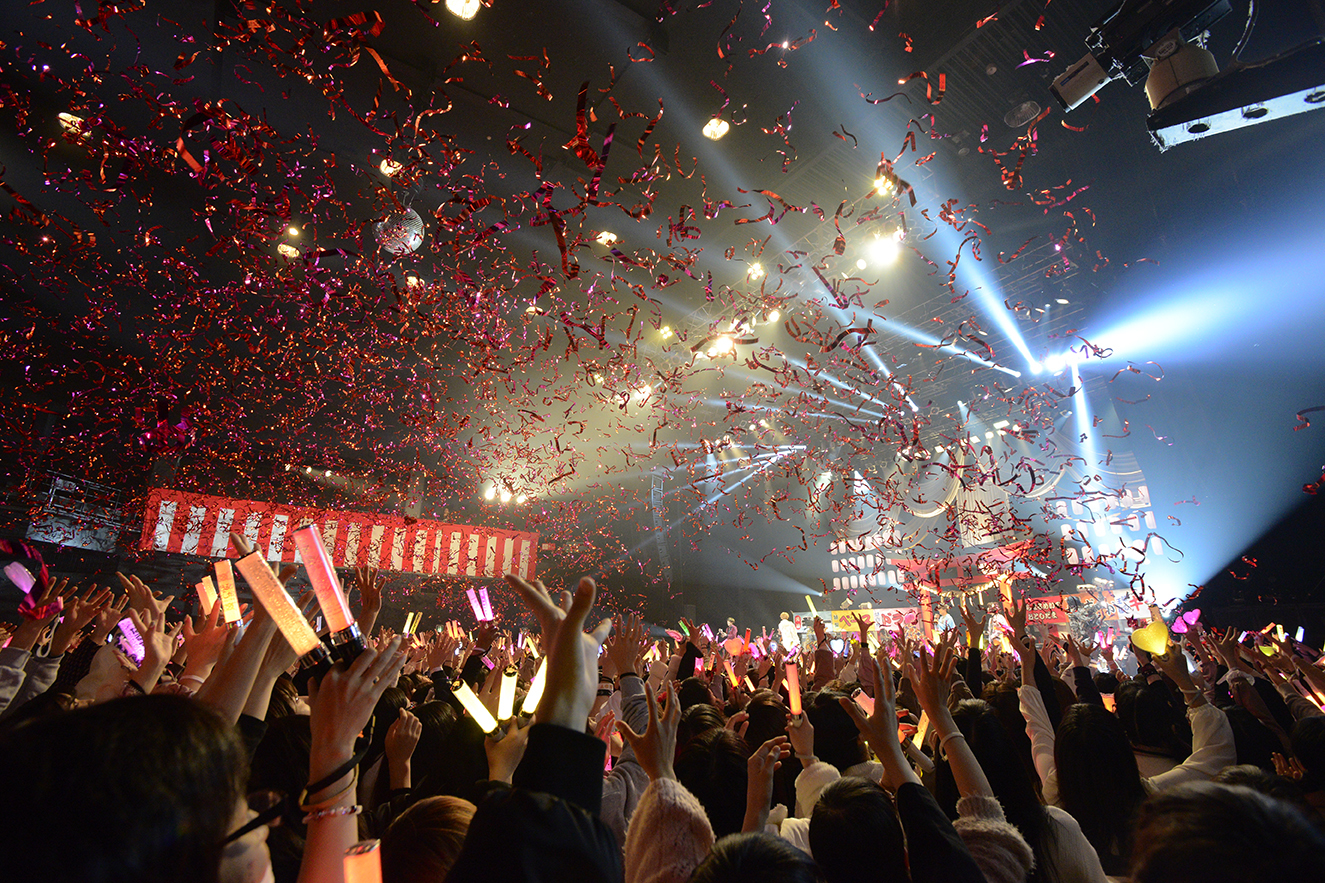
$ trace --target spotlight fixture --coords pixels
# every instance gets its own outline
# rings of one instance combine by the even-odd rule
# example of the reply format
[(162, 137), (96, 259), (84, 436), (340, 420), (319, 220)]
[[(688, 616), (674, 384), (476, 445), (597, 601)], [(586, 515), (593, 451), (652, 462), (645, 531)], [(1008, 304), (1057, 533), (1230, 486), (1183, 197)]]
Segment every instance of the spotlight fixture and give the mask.
[(500, 499), (502, 503), (508, 503), (512, 498), (512, 493), (508, 490), (502, 490), (499, 495)]
[(733, 351), (735, 347), (734, 339), (729, 335), (724, 334), (715, 338), (708, 351), (708, 355), (712, 357), (729, 353)]
[(292, 225), (287, 228), (288, 235), (292, 237), (298, 237), (300, 234), (300, 229), (296, 226)]
[(862, 258), (857, 260), (856, 264), (857, 270), (864, 270), (867, 268), (868, 264), (866, 260)]
[(1220, 73), (1215, 57), (1199, 45), (1202, 34), (1233, 10), (1229, 0), (1168, 0), (1162, 3), (1137, 3), (1121, 0), (1096, 23), (1085, 40), (1090, 51), (1052, 82), (1050, 90), (1066, 111), (1077, 108), (1111, 80), (1121, 79), (1134, 86), (1144, 82), (1152, 110), (1146, 124), (1155, 144), (1163, 151), (1177, 144), (1325, 106), (1325, 41), (1309, 40), (1258, 63), (1249, 63), (1239, 60), (1255, 22), (1254, 8), (1233, 55), (1233, 63)]
[(884, 194), (892, 190), (894, 185), (891, 178), (880, 176), (874, 180), (874, 192), (880, 194)]
[(664, 339), (670, 339), (674, 334), (674, 333), (670, 326), (664, 325), (660, 330), (660, 336)]
[(481, 5), (480, 0), (446, 0), (445, 6), (447, 10), (460, 19), (466, 21), (472, 20), (476, 15)]
[(485, 500), (494, 500), (497, 494), (495, 486), (489, 485), (484, 491), (483, 496)]
[(608, 231), (603, 231), (598, 234), (595, 241), (601, 245), (608, 247), (612, 246), (618, 241), (618, 237), (614, 234)]
[(1058, 298), (1054, 301), (1060, 305), (1066, 305), (1070, 303), (1069, 299), (1063, 298)]
[(875, 239), (868, 245), (868, 252), (874, 263), (887, 265), (896, 261), (900, 254), (900, 246), (899, 237), (895, 234), (889, 235), (876, 235)]
[(757, 280), (761, 278), (766, 274), (760, 263), (756, 262), (751, 264), (747, 273), (748, 278), (752, 280)]
[(634, 391), (634, 397), (638, 400), (644, 400), (653, 392), (651, 385), (647, 384), (635, 390)]
[(403, 165), (389, 158), (384, 158), (379, 165), (379, 169), (381, 173), (388, 177), (392, 177), (403, 169)]
[(780, 320), (780, 310), (774, 309), (769, 311), (767, 317), (767, 322), (774, 323)]
[(515, 498), (515, 502), (520, 505), (523, 505), (527, 501), (528, 497), (524, 494), (520, 494)]
[(301, 253), (297, 247), (288, 243), (280, 243), (277, 247), (277, 252), (284, 257), (291, 259), (299, 257)]
[(83, 118), (73, 114), (65, 112), (57, 113), (57, 119), (63, 131), (71, 134), (78, 135), (82, 133), (85, 123)]
[(703, 135), (707, 138), (713, 141), (718, 141), (726, 135), (730, 127), (728, 122), (720, 116), (713, 116), (705, 125), (702, 130)]

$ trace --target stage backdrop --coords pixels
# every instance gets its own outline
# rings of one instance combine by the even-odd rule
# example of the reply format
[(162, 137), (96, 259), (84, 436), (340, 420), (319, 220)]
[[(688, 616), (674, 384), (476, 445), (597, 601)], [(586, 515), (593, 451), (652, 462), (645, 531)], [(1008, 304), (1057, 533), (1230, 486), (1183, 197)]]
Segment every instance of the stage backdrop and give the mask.
[(380, 569), (429, 575), (492, 578), (511, 571), (531, 580), (535, 574), (538, 534), (485, 527), (455, 525), (398, 516), (283, 506), (266, 502), (240, 500), (158, 488), (149, 491), (141, 543), (143, 549), (215, 558), (238, 557), (228, 535), (233, 531), (245, 537), (270, 561), (298, 562), (299, 558), (291, 536), (295, 529), (310, 522), (317, 524), (336, 567), (374, 566)]

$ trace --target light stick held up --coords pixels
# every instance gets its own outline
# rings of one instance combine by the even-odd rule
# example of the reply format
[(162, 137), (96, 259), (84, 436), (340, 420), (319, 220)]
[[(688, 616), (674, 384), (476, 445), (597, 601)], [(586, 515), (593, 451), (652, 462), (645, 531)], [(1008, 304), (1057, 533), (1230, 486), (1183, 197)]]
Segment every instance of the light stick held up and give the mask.
[(347, 662), (356, 658), (365, 648), (361, 633), (350, 609), (333, 563), (323, 544), (320, 531), (316, 524), (309, 524), (293, 531), (293, 539), (302, 559), (330, 632), (330, 641), (336, 657)]

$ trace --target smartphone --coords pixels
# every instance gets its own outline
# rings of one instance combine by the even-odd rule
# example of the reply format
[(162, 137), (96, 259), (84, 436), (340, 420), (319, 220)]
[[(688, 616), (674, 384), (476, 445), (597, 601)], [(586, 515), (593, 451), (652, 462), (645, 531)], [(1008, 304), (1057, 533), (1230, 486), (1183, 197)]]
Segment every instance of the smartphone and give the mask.
[(126, 617), (117, 624), (117, 628), (120, 634), (117, 644), (118, 648), (136, 665), (142, 666), (145, 655), (145, 644), (142, 637), (133, 624), (130, 618)]

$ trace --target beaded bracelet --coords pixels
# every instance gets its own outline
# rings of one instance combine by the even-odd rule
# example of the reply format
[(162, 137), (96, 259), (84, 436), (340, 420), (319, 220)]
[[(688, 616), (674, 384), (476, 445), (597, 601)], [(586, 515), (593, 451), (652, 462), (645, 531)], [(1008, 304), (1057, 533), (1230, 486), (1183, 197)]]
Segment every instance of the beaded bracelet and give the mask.
[(363, 809), (361, 805), (354, 805), (347, 807), (340, 807), (313, 811), (304, 816), (302, 821), (305, 825), (311, 822), (334, 817), (359, 815)]

